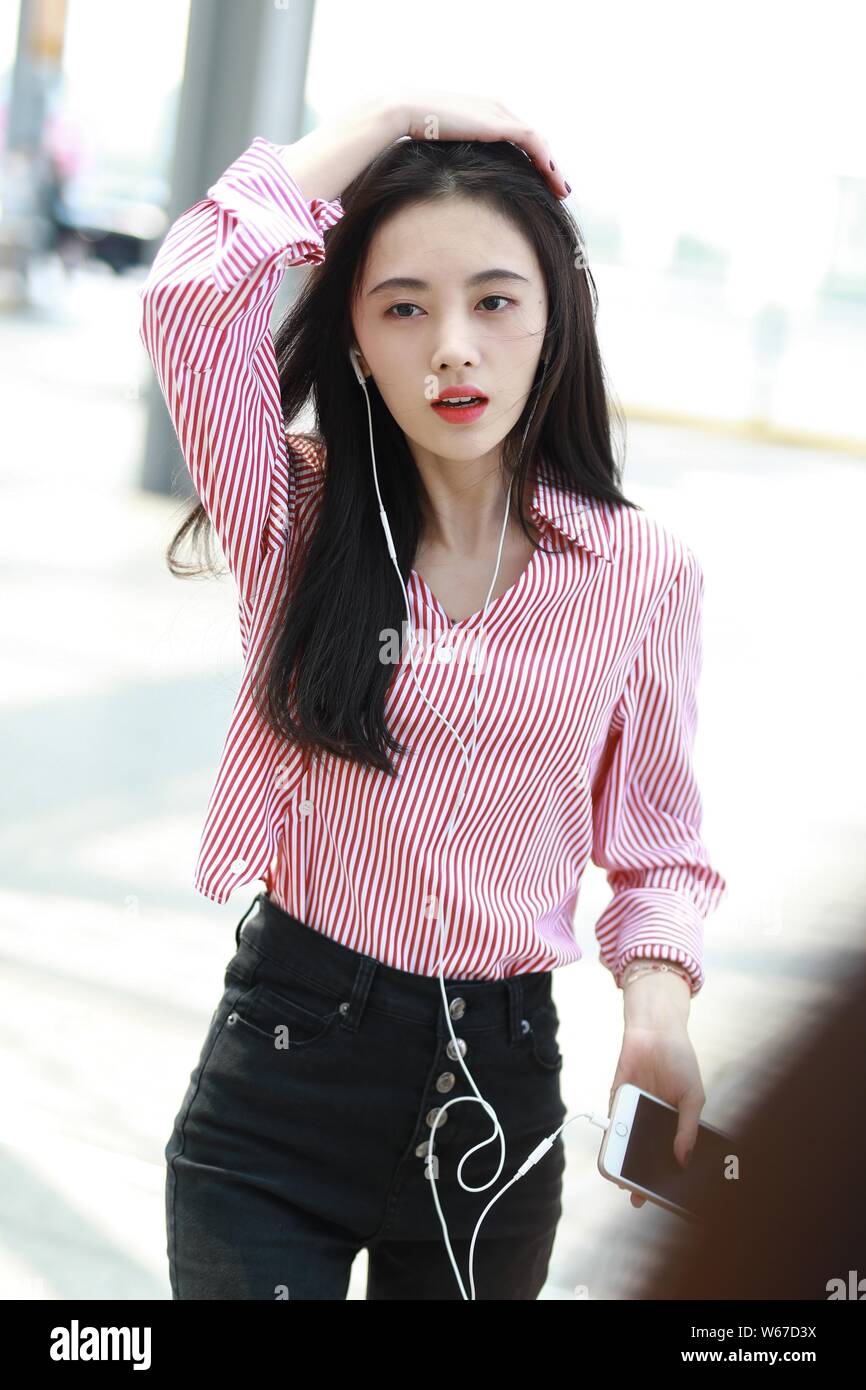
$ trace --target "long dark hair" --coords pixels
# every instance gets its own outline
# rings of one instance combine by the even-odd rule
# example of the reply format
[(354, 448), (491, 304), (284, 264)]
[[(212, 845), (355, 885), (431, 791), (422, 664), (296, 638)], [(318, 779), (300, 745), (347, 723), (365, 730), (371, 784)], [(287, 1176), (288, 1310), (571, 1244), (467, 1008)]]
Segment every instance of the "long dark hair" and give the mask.
[[(318, 749), (396, 775), (386, 750), (401, 755), (409, 751), (391, 736), (385, 722), (385, 695), (398, 666), (380, 660), (383, 629), (401, 633), (406, 618), (403, 593), (388, 554), (372, 483), (367, 405), (347, 358), (354, 339), (350, 309), (359, 293), (372, 237), (384, 220), (409, 204), (460, 196), (481, 201), (513, 222), (532, 245), (546, 280), (548, 315), (542, 354), (547, 364), (537, 374), (522, 414), (500, 446), (503, 479), (512, 479), (513, 511), (535, 549), (543, 549), (529, 533), (524, 507), (531, 494), (532, 464), (559, 488), (636, 508), (620, 491), (621, 474), (612, 452), (609, 408), (623, 428), (622, 417), (608, 399), (595, 328), (598, 298), (579, 227), (523, 152), (511, 143), (397, 140), (375, 158), (341, 194), (343, 217), (325, 233), (325, 260), (312, 269), (274, 337), (285, 431), (310, 403), (317, 427), (305, 436), (322, 462), (322, 485), (315, 525), (276, 607), (252, 691), (257, 710), (275, 732), (311, 755)], [(387, 408), (372, 378), (367, 378), (379, 483), (405, 584), (422, 534), (421, 478), (403, 432)], [(180, 577), (191, 572), (176, 559), (181, 540), (190, 535), (196, 547), (207, 541), (205, 568), (211, 568), (209, 518), (197, 502), (166, 550), (170, 570)]]

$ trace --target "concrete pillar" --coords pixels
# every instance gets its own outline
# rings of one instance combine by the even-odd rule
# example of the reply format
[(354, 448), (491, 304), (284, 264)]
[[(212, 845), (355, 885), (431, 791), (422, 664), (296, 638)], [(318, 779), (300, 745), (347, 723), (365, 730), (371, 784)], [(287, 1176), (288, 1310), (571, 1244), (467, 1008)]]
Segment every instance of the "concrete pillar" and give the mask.
[[(186, 60), (171, 177), (170, 221), (205, 196), (208, 188), (258, 134), (279, 143), (290, 143), (303, 135), (305, 81), (315, 0), (292, 0), (285, 4), (267, 0), (191, 0)], [(174, 495), (193, 497), (193, 490), (171, 421), (152, 371), (148, 388), (148, 418), (141, 482), (145, 489), (170, 495), (173, 475), (178, 474)]]

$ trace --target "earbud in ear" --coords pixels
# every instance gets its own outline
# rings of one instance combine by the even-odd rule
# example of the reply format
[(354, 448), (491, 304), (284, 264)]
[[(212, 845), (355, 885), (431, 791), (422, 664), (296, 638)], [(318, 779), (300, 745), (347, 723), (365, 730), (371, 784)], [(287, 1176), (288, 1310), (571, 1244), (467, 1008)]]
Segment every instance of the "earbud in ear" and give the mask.
[(355, 376), (361, 386), (365, 387), (365, 379), (360, 366), (359, 353), (357, 349), (353, 346), (349, 352), (349, 359)]

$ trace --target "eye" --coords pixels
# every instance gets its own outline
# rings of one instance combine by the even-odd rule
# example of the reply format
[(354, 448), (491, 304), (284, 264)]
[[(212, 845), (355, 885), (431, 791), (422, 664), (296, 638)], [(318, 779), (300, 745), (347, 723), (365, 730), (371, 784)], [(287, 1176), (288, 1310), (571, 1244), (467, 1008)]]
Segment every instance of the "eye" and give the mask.
[[(416, 317), (412, 314), (401, 314), (394, 311), (405, 308), (411, 309), (420, 307), (407, 302), (402, 302), (391, 306), (385, 312), (385, 316), (397, 318), (407, 318)], [(478, 302), (482, 305), (492, 300), (500, 300), (507, 305), (516, 302), (506, 296), (498, 295), (489, 295)], [(487, 312), (503, 312), (500, 310), (493, 310)]]
[(419, 306), (415, 306), (408, 303), (401, 303), (390, 307), (386, 312), (384, 316), (391, 316), (397, 318), (403, 318), (414, 317), (414, 315), (408, 315), (398, 314), (394, 312), (396, 309), (407, 308), (416, 308)]
[(512, 304), (514, 301), (507, 297), (500, 295), (490, 295), (485, 297), (485, 299), (479, 302), (483, 304), (488, 300), (501, 300), (506, 304)]

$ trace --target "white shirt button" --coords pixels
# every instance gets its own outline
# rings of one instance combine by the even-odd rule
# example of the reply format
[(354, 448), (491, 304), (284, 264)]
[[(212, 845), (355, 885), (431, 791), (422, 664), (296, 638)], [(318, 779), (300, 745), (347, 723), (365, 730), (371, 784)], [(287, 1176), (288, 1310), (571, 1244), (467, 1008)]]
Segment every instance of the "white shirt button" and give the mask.
[(300, 802), (298, 808), (300, 815), (307, 816), (311, 814), (313, 810), (313, 801), (308, 799)]
[(438, 660), (444, 664), (450, 664), (453, 657), (453, 648), (447, 647), (439, 648), (438, 655)]
[(247, 861), (243, 858), (237, 858), (230, 866), (231, 871), (238, 874), (243, 873), (247, 866)]

